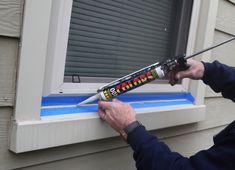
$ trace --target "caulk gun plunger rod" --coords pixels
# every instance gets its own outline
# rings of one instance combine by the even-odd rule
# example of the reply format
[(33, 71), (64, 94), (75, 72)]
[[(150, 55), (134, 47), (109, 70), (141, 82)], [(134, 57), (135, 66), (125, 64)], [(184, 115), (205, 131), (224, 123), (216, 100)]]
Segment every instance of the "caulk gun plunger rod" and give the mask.
[(188, 59), (203, 53), (210, 50), (220, 46), (229, 42), (235, 40), (235, 37), (233, 37), (221, 43), (217, 44), (213, 46), (202, 50), (191, 55), (185, 57), (185, 59)]

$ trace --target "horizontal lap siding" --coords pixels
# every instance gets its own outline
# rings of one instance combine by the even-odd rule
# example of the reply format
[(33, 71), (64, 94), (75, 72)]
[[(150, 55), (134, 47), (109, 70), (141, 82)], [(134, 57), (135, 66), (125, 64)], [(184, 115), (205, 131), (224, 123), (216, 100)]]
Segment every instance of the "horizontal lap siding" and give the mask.
[[(79, 169), (84, 170), (136, 170), (134, 161), (132, 157), (132, 152), (131, 148), (123, 147), (122, 148), (111, 150), (104, 152), (99, 152), (79, 157), (74, 157), (70, 159), (66, 159), (59, 161), (52, 162), (45, 164), (37, 165), (25, 168), (19, 169), (20, 170), (51, 170), (56, 168), (56, 170), (75, 170)], [(223, 127), (218, 127), (218, 128), (207, 130), (209, 131), (202, 131), (169, 138), (162, 140), (167, 144), (168, 144), (173, 151), (179, 152), (186, 156), (189, 156), (193, 154), (202, 149), (209, 148), (213, 142), (212, 140), (213, 136), (219, 132)]]
[(0, 3), (0, 52), (1, 50), (0, 57), (0, 107), (3, 106), (13, 106), (15, 93), (16, 70), (17, 66), (17, 59), (19, 47), (18, 42), (19, 42), (18, 37), (20, 37), (21, 26), (22, 18), (23, 4), (23, 0), (1, 0)]
[[(230, 38), (235, 35), (235, 4), (231, 3), (227, 0), (220, 0), (219, 2), (219, 6), (217, 16), (215, 32), (214, 40), (214, 44), (216, 44), (226, 40)], [(235, 41), (233, 41), (229, 43), (217, 48), (212, 51), (211, 61), (217, 60), (230, 66), (235, 67), (235, 51), (234, 49), (235, 45)], [(211, 88), (207, 86), (206, 91), (206, 97), (221, 97), (221, 93), (215, 93)]]
[(18, 40), (13, 38), (6, 38), (0, 37), (0, 52), (1, 50), (0, 57), (0, 107), (3, 106), (13, 106), (15, 93), (16, 69), (17, 67), (18, 43)]
[(19, 40), (21, 27), (22, 17), (23, 4), (23, 0), (1, 0), (0, 3), (0, 170), (9, 170), (12, 162), (15, 162), (17, 156), (8, 151), (10, 126), (10, 122), (13, 111), (12, 107), (14, 106), (15, 94), (15, 87), (18, 55), (19, 45)]
[(223, 32), (233, 35), (235, 35), (235, 4), (231, 3), (227, 0), (220, 0), (219, 2), (218, 15), (217, 13), (216, 29), (217, 29)]
[(20, 35), (21, 24), (22, 20), (22, 16), (23, 0), (1, 0), (0, 3), (0, 36), (3, 35), (1, 36), (19, 37)]

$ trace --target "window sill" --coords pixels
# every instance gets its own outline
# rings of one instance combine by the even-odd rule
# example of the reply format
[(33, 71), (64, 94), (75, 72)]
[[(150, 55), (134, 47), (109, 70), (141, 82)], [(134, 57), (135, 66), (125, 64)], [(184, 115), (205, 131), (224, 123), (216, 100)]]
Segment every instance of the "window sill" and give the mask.
[[(192, 95), (189, 93), (184, 92), (178, 93), (155, 93), (151, 92), (153, 93), (129, 93), (116, 97), (120, 100), (124, 102), (127, 102), (131, 104), (133, 108), (138, 109), (153, 108), (157, 108), (167, 106), (172, 106), (192, 104), (194, 103), (194, 99)], [(91, 96), (89, 95), (82, 95), (80, 96), (50, 96), (44, 97), (42, 98), (41, 109), (41, 114), (40, 112), (41, 117), (48, 116), (68, 115), (73, 114), (84, 114), (92, 112), (97, 112), (98, 110), (98, 105), (97, 107), (98, 100), (95, 101), (84, 106), (78, 107), (75, 106), (82, 101), (83, 101), (89, 97)]]
[[(42, 116), (40, 120), (31, 121), (13, 122), (12, 125), (12, 138), (10, 148), (13, 152), (18, 153), (53, 147), (83, 142), (100, 139), (117, 136), (119, 135), (109, 127), (109, 125), (100, 120), (97, 112), (88, 112), (81, 114), (73, 114)], [(179, 125), (197, 122), (205, 119), (205, 105), (196, 105), (188, 103), (184, 104), (178, 104), (178, 105), (155, 107), (140, 107), (135, 109), (137, 113), (137, 119), (143, 123), (149, 131), (150, 130), (164, 128)]]

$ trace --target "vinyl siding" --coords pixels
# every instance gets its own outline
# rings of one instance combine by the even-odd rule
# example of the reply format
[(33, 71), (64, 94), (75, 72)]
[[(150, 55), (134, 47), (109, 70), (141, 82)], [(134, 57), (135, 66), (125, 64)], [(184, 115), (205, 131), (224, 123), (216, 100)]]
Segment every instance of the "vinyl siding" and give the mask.
[(23, 4), (24, 0), (1, 0), (0, 3), (0, 35), (12, 37), (19, 37), (20, 35), (20, 30), (22, 19), (22, 12)]

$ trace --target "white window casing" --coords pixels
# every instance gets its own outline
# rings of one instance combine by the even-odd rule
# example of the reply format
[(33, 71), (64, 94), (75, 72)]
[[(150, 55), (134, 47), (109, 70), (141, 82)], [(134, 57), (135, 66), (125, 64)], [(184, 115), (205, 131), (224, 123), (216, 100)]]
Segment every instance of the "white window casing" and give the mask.
[[(17, 153), (81, 142), (117, 136), (118, 134), (111, 129), (107, 124), (101, 121), (96, 113), (79, 114), (44, 117), (40, 117), (41, 101), (42, 96), (49, 95), (59, 95), (59, 93), (70, 94), (95, 93), (96, 89), (103, 84), (85, 84), (81, 85), (68, 83), (63, 82), (64, 67), (68, 37), (70, 19), (72, 4), (72, 0), (45, 0), (39, 1), (35, 0), (25, 1), (23, 30), (22, 34), (18, 74), (16, 100), (15, 113), (11, 122), (10, 150)], [(196, 101), (194, 105), (180, 106), (173, 106), (161, 108), (137, 109), (137, 118), (150, 130), (168, 127), (183, 124), (201, 121), (205, 118), (204, 94), (205, 88), (202, 84), (184, 80), (182, 84), (172, 87), (169, 85), (154, 85), (154, 89), (159, 89), (159, 91), (170, 92), (188, 91), (192, 93)], [(192, 54), (198, 46), (205, 48), (211, 45), (213, 38), (214, 27), (217, 13), (218, 0), (209, 0), (205, 2), (200, 0), (194, 0), (192, 16), (189, 33), (187, 49), (186, 54)], [(152, 89), (151, 84), (142, 88), (139, 88), (135, 91), (150, 92), (148, 89)], [(208, 59), (209, 53), (201, 55), (201, 59)], [(201, 16), (206, 13), (208, 17)]]

